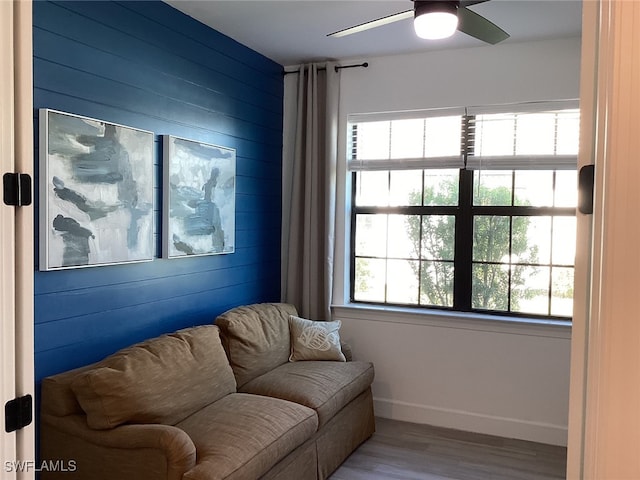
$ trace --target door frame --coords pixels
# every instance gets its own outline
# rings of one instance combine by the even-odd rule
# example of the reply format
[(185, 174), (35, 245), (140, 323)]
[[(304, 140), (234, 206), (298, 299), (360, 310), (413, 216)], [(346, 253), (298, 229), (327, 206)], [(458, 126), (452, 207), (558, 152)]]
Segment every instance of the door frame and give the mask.
[[(15, 397), (15, 339), (15, 284), (14, 280), (15, 262), (15, 235), (14, 208), (6, 206), (3, 201), (0, 205), (0, 299), (0, 366), (0, 387), (2, 406)], [(0, 2), (0, 174), (14, 171), (14, 118), (13, 111), (14, 95), (13, 72), (13, 2)], [(2, 461), (1, 469), (5, 473), (5, 462), (16, 459), (17, 453), (16, 434), (5, 434), (5, 419), (2, 415), (0, 435), (0, 453)]]
[[(583, 472), (585, 431), (584, 431), (586, 400), (585, 388), (587, 377), (588, 346), (591, 293), (590, 289), (593, 240), (593, 214), (587, 215), (577, 211), (576, 250), (574, 281), (574, 305), (571, 341), (571, 363), (568, 429), (567, 479), (583, 479)], [(598, 88), (602, 87), (598, 78), (599, 35), (600, 1), (583, 0), (582, 37), (580, 83), (580, 112), (581, 118), (578, 168), (595, 163), (596, 153), (596, 111), (598, 107)]]
[(581, 104), (582, 122), (580, 164), (595, 164), (593, 215), (590, 228), (581, 230), (587, 235), (589, 245), (583, 240), (579, 242), (581, 273), (576, 263), (576, 299), (572, 335), (572, 358), (567, 478), (588, 480), (640, 478), (640, 457), (636, 451), (640, 440), (640, 382), (640, 298), (637, 293), (640, 283), (640, 252), (637, 245), (640, 223), (637, 208), (640, 203), (640, 190), (637, 185), (640, 169), (637, 159), (637, 113), (640, 109), (640, 70), (635, 61), (640, 53), (640, 2), (625, 0), (584, 0)]
[[(28, 395), (34, 396), (34, 347), (33, 343), (34, 319), (34, 221), (33, 206), (16, 207), (6, 206), (3, 201), (0, 205), (0, 255), (2, 262), (0, 274), (1, 321), (0, 356), (3, 366), (0, 379), (3, 405), (11, 399)], [(33, 178), (34, 152), (33, 141), (33, 90), (32, 5), (31, 0), (16, 0), (8, 2), (0, 1), (0, 96), (0, 173), (15, 172), (26, 174)], [(6, 433), (3, 415), (0, 447), (2, 479), (34, 479), (37, 468), (35, 456), (35, 422), (15, 432)]]

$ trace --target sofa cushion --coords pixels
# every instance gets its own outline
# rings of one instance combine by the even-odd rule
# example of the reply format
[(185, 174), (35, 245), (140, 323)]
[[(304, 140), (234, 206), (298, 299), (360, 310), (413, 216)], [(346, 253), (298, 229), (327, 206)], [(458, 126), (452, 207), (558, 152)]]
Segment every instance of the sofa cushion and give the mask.
[(238, 307), (219, 315), (215, 322), (220, 328), (224, 345), (238, 386), (242, 385), (251, 380), (287, 362), (290, 354), (289, 316), (297, 314), (295, 307), (289, 304), (277, 303), (264, 303)]
[(225, 397), (195, 413), (176, 425), (187, 433), (194, 443), (197, 453), (197, 465), (182, 476), (186, 480), (242, 480), (259, 478), (297, 447), (301, 445), (315, 433), (318, 427), (317, 416), (312, 409), (287, 401), (255, 395), (236, 393)]
[(317, 411), (320, 428), (337, 413), (337, 412), (371, 385), (374, 377), (374, 369), (372, 363), (363, 361), (345, 362), (308, 361), (287, 363), (261, 376), (242, 386), (239, 390), (243, 392), (273, 397), (291, 401), (311, 408)]
[(95, 364), (92, 364), (44, 378), (42, 382), (41, 391), (41, 411), (45, 413), (61, 417), (74, 414), (80, 414), (85, 413), (78, 402), (77, 398), (71, 387), (72, 382), (82, 373), (95, 368)]
[(80, 373), (71, 385), (80, 405), (87, 415), (87, 422), (92, 429), (108, 429), (124, 423), (161, 423), (173, 425), (198, 410), (235, 390), (235, 381), (219, 338), (219, 328), (210, 325), (186, 329), (143, 342), (120, 351), (96, 364), (96, 368)]
[(289, 324), (291, 337), (291, 353), (288, 361), (328, 360), (329, 361), (347, 361), (342, 351), (339, 332), (341, 325), (341, 320), (331, 321), (314, 321), (291, 315), (289, 320)]

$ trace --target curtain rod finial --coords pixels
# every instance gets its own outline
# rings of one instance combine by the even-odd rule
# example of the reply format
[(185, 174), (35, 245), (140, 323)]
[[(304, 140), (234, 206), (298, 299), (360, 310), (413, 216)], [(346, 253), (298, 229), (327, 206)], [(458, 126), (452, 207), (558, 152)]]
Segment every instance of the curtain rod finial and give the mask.
[(370, 65), (369, 64), (368, 62), (365, 62), (361, 64), (348, 65), (344, 66), (337, 65), (333, 67), (336, 73), (341, 69), (350, 68), (354, 68), (361, 67), (366, 68)]

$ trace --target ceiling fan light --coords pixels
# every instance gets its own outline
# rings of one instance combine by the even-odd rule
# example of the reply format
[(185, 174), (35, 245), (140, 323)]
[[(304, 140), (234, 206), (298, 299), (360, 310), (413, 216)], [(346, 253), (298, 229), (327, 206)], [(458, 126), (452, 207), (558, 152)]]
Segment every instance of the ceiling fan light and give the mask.
[(458, 18), (457, 14), (458, 2), (448, 1), (437, 2), (429, 1), (416, 2), (414, 24), (415, 33), (421, 38), (426, 39), (442, 39), (452, 36), (456, 31), (458, 24)]

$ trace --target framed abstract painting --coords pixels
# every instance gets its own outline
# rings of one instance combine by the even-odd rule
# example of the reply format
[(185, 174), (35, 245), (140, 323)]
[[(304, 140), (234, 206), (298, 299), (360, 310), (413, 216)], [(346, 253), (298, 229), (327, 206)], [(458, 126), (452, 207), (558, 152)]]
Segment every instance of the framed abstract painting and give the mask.
[(39, 269), (42, 271), (148, 261), (154, 257), (153, 231), (153, 177), (154, 133), (95, 119), (48, 109), (39, 109), (40, 142), (40, 197), (39, 201), (40, 247)]
[(185, 139), (173, 136), (165, 135), (163, 139), (163, 170), (164, 174), (163, 197), (163, 257), (166, 258), (233, 253), (235, 249), (235, 207), (236, 153), (234, 149)]

